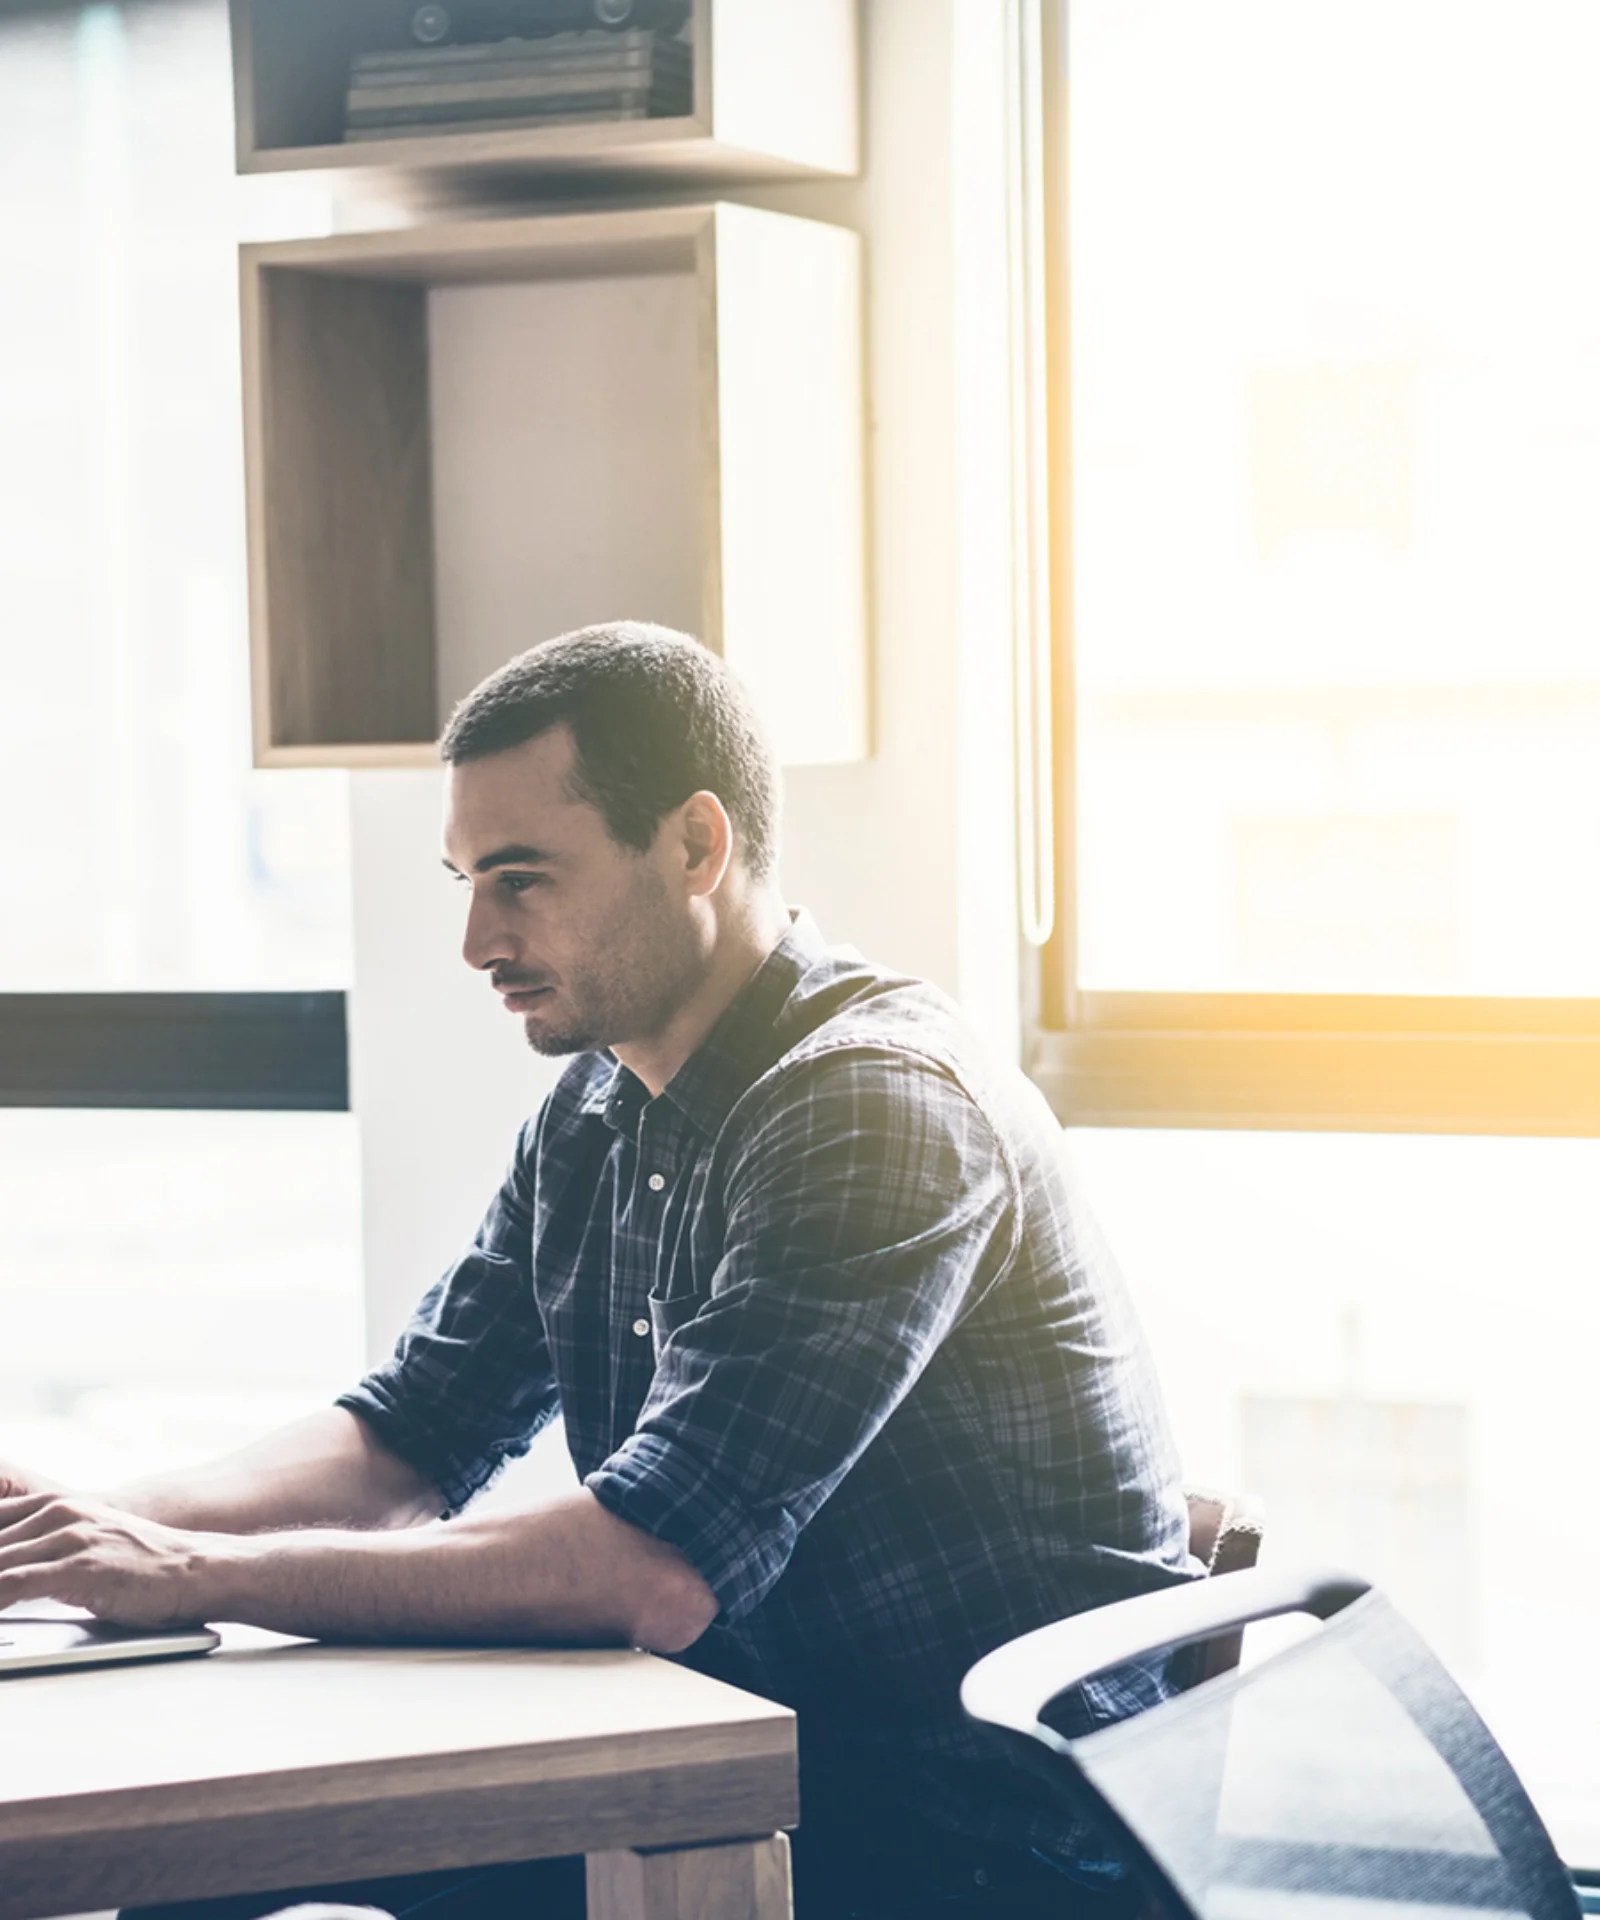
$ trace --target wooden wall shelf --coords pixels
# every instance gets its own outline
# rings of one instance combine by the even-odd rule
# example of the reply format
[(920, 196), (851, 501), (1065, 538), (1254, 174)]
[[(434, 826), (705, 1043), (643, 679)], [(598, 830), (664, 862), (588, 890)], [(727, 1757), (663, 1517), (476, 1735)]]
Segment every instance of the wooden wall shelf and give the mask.
[(454, 700), (516, 651), (574, 625), (621, 616), (659, 620), (694, 632), (746, 678), (789, 764), (855, 760), (867, 752), (859, 244), (849, 230), (739, 206), (718, 205), (467, 222), (245, 247), (241, 254), (255, 754), (258, 766), (434, 764), (435, 737)]
[(856, 0), (693, 0), (694, 113), (685, 117), (537, 127), (502, 132), (447, 131), (423, 137), (345, 143), (344, 102), (352, 53), (407, 44), (416, 0), (230, 0), (234, 52), (238, 168), (244, 174), (293, 170), (537, 175), (555, 180), (593, 175), (674, 177), (724, 181), (852, 175), (859, 170)]

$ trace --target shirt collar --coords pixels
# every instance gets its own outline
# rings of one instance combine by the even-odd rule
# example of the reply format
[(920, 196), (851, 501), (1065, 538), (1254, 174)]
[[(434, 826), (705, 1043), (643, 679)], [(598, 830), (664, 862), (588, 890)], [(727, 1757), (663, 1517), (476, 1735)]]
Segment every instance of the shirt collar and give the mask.
[[(784, 1043), (775, 1033), (779, 1018), (803, 976), (828, 956), (828, 947), (812, 916), (803, 909), (791, 913), (790, 927), (724, 1011), (695, 1052), (685, 1061), (661, 1095), (701, 1132), (712, 1132), (733, 1103), (780, 1054)], [(612, 1072), (601, 1075), (581, 1106), (585, 1112), (600, 1113), (613, 1129), (632, 1131), (649, 1096), (641, 1081), (608, 1054), (600, 1057), (612, 1063)]]
[(740, 1095), (779, 1057), (786, 1043), (777, 1031), (780, 1018), (803, 977), (829, 954), (826, 944), (810, 913), (801, 910), (791, 913), (791, 925), (663, 1091), (663, 1097), (703, 1134), (714, 1130)]
[(632, 1078), (608, 1050), (600, 1050), (587, 1057), (591, 1064), (592, 1080), (576, 1106), (581, 1114), (606, 1117), (614, 1125), (621, 1124), (620, 1118), (612, 1121), (611, 1110), (615, 1099)]

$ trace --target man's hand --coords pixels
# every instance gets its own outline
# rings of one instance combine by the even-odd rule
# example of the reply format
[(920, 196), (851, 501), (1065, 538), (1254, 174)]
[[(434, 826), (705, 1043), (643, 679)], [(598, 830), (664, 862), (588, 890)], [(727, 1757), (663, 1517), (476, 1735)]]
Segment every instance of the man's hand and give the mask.
[[(200, 1578), (204, 1539), (89, 1499), (45, 1486), (0, 1498), (0, 1608), (32, 1600), (49, 1599), (88, 1609), (99, 1618), (125, 1625), (162, 1626), (186, 1624), (202, 1619), (207, 1611)], [(5, 1470), (0, 1467), (0, 1480), (11, 1486)]]

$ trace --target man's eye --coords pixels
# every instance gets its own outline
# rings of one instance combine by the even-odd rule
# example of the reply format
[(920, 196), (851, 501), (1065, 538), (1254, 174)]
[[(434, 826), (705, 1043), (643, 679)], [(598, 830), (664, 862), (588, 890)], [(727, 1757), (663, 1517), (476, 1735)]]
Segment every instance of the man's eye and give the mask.
[(518, 894), (531, 888), (548, 884), (548, 876), (541, 874), (517, 873), (501, 874), (501, 884), (510, 891)]

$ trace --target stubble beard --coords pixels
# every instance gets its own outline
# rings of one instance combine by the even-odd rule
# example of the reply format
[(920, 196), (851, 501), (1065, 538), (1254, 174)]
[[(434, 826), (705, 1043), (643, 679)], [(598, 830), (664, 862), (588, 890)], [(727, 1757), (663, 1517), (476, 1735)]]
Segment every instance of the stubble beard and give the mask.
[(670, 978), (632, 982), (614, 977), (599, 984), (589, 1006), (575, 1008), (564, 1029), (541, 1025), (537, 1014), (523, 1016), (525, 1038), (531, 1050), (546, 1058), (601, 1051), (660, 1030), (693, 987), (693, 970), (685, 954)]
[(544, 1058), (599, 1051), (658, 1032), (692, 990), (701, 964), (686, 929), (664, 910), (657, 883), (644, 885), (629, 905), (625, 933), (599, 945), (603, 952), (609, 944), (610, 963), (567, 978), (571, 999), (564, 1028), (541, 1024), (538, 1014), (523, 1015), (527, 1046)]
[(523, 1022), (526, 1041), (531, 1050), (544, 1057), (560, 1057), (600, 1050), (603, 1044), (587, 1032), (572, 1030), (561, 1032), (547, 1030), (539, 1026), (535, 1016), (526, 1015)]

